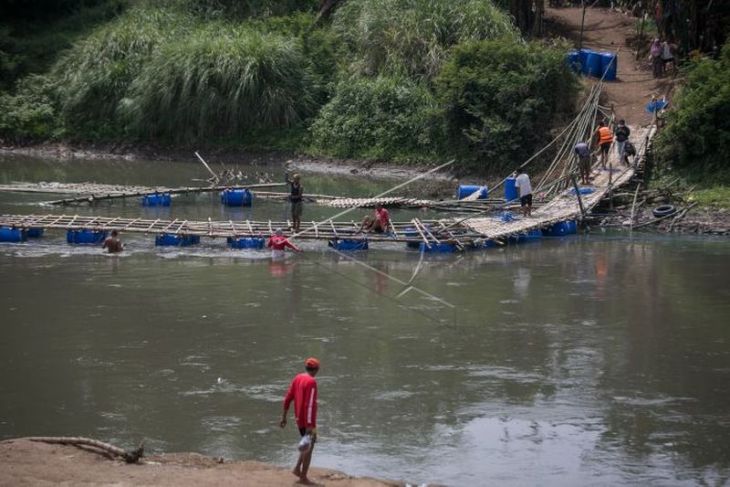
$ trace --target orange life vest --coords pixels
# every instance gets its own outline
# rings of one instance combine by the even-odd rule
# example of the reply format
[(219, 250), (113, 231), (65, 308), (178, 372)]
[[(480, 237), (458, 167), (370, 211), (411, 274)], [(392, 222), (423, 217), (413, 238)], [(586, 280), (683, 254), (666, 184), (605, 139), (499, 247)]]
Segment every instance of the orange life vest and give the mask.
[(604, 144), (613, 142), (613, 134), (608, 127), (604, 126), (605, 127), (599, 127), (597, 131), (599, 138), (599, 146)]

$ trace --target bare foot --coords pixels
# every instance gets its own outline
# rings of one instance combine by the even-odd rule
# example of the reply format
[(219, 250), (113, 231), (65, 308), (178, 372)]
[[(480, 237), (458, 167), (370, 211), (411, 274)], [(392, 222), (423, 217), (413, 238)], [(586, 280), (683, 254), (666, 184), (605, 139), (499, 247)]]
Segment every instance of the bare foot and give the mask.
[(299, 481), (297, 481), (298, 484), (307, 485), (320, 485), (313, 482), (306, 476), (300, 476)]
[(301, 472), (299, 468), (295, 468), (292, 472), (293, 475), (297, 477), (301, 477)]

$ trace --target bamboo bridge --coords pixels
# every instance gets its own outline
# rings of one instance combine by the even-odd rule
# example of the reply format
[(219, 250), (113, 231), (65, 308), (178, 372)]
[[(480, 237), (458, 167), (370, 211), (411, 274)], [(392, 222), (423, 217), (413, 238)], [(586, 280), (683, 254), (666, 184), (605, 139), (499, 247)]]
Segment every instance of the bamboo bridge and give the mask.
[[(614, 115), (599, 105), (601, 83), (597, 83), (586, 98), (583, 108), (573, 121), (546, 146), (519, 167), (524, 167), (553, 145), (557, 148), (552, 162), (538, 181), (533, 182), (536, 206), (530, 217), (517, 216), (506, 210), (514, 206), (515, 200), (457, 201), (435, 201), (385, 196), (423, 176), (419, 176), (372, 198), (348, 198), (309, 194), (307, 199), (336, 208), (349, 208), (321, 222), (303, 222), (303, 229), (291, 236), (295, 239), (323, 240), (331, 242), (404, 242), (423, 251), (453, 251), (488, 247), (538, 236), (575, 233), (576, 224), (616, 188), (629, 182), (642, 162), (656, 130), (655, 126), (633, 128), (629, 139), (637, 150), (633, 163), (627, 166), (619, 158), (616, 150), (612, 145), (605, 170), (598, 162), (594, 163), (592, 184), (579, 187), (575, 179), (577, 157), (572, 153), (576, 142), (590, 140), (599, 111), (612, 121)], [(277, 228), (288, 229), (292, 227), (289, 221), (256, 221), (252, 220), (202, 221), (45, 214), (41, 215), (0, 215), (0, 231), (51, 229), (98, 232), (117, 231), (168, 236), (185, 236), (236, 239), (254, 238), (260, 240), (272, 234)], [(474, 211), (473, 215), (454, 218), (423, 220), (415, 218), (405, 222), (391, 222), (386, 233), (362, 233), (358, 222), (341, 220), (351, 209), (372, 206), (376, 204), (409, 207), (440, 207), (463, 212)], [(227, 190), (230, 186), (170, 188), (122, 187), (92, 187), (74, 189), (90, 194), (49, 203), (60, 204), (144, 195), (164, 191), (174, 193), (205, 192)], [(287, 193), (261, 192), (256, 194), (263, 198), (284, 199)], [(53, 187), (25, 188), (35, 192), (58, 192), (65, 188)], [(263, 183), (241, 187), (255, 189), (281, 185), (277, 183)], [(451, 161), (427, 172), (436, 171), (452, 163)], [(17, 190), (17, 184), (0, 190)], [(493, 191), (509, 179), (505, 178)]]
[[(416, 218), (403, 222), (391, 222), (388, 233), (361, 233), (359, 221), (345, 221), (303, 222), (303, 229), (293, 237), (297, 239), (335, 241), (346, 239), (365, 240), (372, 242), (401, 242), (417, 246), (422, 243), (428, 248), (453, 245), (452, 251), (481, 247), (490, 242), (504, 243), (512, 237), (519, 237), (564, 221), (580, 220), (612, 190), (628, 182), (634, 174), (635, 166), (625, 166), (618, 161), (616, 151), (612, 149), (606, 171), (596, 164), (593, 169), (595, 177), (592, 185), (580, 187), (568, 184), (541, 207), (534, 210), (531, 217), (512, 216), (509, 220), (502, 215), (424, 220)], [(100, 232), (112, 230), (142, 234), (189, 235), (214, 238), (262, 238), (270, 235), (278, 228), (288, 229), (292, 225), (287, 221), (256, 221), (252, 220), (202, 221), (89, 216), (48, 214), (44, 215), (0, 215), (0, 227), (26, 229), (37, 228), (63, 230), (88, 230)], [(631, 139), (637, 148), (636, 162), (642, 159), (654, 131), (652, 127), (644, 129), (634, 128)], [(347, 205), (353, 207), (363, 202), (356, 200)], [(538, 198), (542, 194), (536, 191)]]

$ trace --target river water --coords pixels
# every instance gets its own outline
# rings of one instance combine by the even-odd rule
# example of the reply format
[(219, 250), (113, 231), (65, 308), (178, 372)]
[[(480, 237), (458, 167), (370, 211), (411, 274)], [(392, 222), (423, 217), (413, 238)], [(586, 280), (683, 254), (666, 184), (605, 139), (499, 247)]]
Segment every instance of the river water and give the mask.
[[(597, 233), (459, 255), (426, 257), (413, 283), (454, 306), (410, 292), (398, 299), (402, 286), (315, 243), (304, 243), (306, 253), (273, 263), (264, 251), (229, 251), (221, 241), (204, 241), (200, 248), (155, 249), (151, 236), (123, 235), (128, 247), (122, 256), (107, 257), (97, 249), (70, 247), (61, 232), (51, 232), (43, 239), (22, 244), (0, 244), (0, 438), (34, 435), (85, 435), (130, 448), (144, 438), (150, 452), (194, 451), (234, 459), (255, 459), (289, 466), (295, 460), (297, 435), (292, 423), (284, 432), (278, 426), (282, 396), (307, 355), (321, 358), (319, 438), (313, 465), (339, 469), (351, 474), (452, 485), (726, 485), (730, 474), (730, 241)], [(0, 159), (0, 181), (88, 181), (145, 184), (187, 184), (191, 177), (205, 177), (196, 164), (103, 161), (64, 163), (31, 159)], [(180, 197), (159, 217), (279, 219), (286, 210), (283, 203), (260, 201), (250, 210), (223, 209), (212, 195)], [(56, 196), (0, 194), (0, 213), (72, 212), (105, 215), (149, 215), (135, 202), (102, 204), (95, 208), (47, 209), (36, 202)], [(407, 282), (418, 265), (419, 254), (394, 245), (355, 255), (369, 265)], [(304, 174), (305, 187), (312, 192), (372, 194), (392, 183)], [(309, 206), (304, 219), (318, 218), (334, 210)], [(394, 219), (408, 218), (409, 213), (394, 211)]]

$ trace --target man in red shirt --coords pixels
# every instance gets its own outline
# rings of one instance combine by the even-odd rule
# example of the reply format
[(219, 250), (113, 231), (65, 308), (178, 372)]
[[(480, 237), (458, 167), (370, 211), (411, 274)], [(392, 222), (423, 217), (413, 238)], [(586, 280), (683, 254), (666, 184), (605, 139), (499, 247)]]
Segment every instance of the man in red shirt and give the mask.
[(283, 411), (280, 425), (283, 429), (287, 423), (287, 415), (291, 402), (294, 401), (294, 407), (295, 419), (301, 436), (309, 435), (311, 439), (311, 446), (301, 452), (293, 472), (299, 478), (301, 483), (310, 484), (307, 475), (311, 460), (313, 448), (316, 440), (317, 392), (317, 384), (315, 377), (319, 370), (319, 360), (310, 356), (305, 362), (305, 372), (295, 376), (285, 396), (283, 404)]
[(381, 205), (383, 204), (376, 204), (374, 217), (368, 216), (365, 217), (358, 232), (359, 233), (363, 231), (370, 232), (385, 233), (389, 231), (390, 219), (388, 210)]
[(301, 249), (292, 243), (283, 235), (283, 231), (280, 229), (276, 229), (274, 234), (269, 239), (266, 245), (272, 249), (272, 258), (277, 259), (283, 258), (285, 253), (285, 249), (289, 248), (296, 252), (301, 252)]

